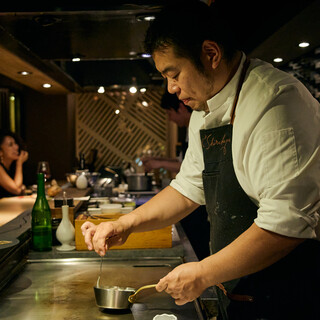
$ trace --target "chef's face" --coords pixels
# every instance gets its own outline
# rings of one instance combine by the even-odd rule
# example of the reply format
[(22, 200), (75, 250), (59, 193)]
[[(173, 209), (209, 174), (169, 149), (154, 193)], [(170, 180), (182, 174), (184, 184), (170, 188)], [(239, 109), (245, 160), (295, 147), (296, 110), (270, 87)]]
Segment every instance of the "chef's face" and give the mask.
[(214, 94), (214, 78), (208, 65), (204, 66), (204, 72), (200, 72), (189, 59), (181, 57), (177, 57), (171, 47), (169, 47), (164, 50), (159, 50), (154, 52), (153, 57), (157, 69), (167, 81), (168, 91), (172, 94), (176, 94), (179, 99), (186, 105), (190, 106), (194, 110), (200, 111), (207, 109), (204, 105), (206, 101), (210, 99)]
[(4, 159), (13, 160), (17, 160), (19, 156), (19, 146), (16, 142), (14, 138), (10, 136), (6, 136), (0, 146), (0, 157), (1, 155)]

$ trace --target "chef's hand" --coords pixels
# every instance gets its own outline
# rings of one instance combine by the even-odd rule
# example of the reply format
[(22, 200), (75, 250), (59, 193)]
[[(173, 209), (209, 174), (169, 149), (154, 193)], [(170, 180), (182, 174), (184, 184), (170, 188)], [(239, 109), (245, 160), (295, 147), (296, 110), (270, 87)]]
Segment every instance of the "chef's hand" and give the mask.
[(177, 305), (182, 305), (186, 303), (194, 300), (200, 296), (202, 292), (206, 289), (208, 285), (203, 281), (201, 266), (198, 262), (193, 262), (180, 265), (173, 270), (158, 282), (156, 289), (158, 292), (165, 291), (174, 298)]
[(124, 229), (124, 225), (117, 221), (107, 222), (103, 222), (98, 225), (92, 223), (87, 221), (82, 225), (81, 230), (84, 236), (85, 242), (89, 250), (95, 250), (100, 256), (104, 256), (106, 252), (110, 247), (123, 244), (127, 239), (130, 233)]

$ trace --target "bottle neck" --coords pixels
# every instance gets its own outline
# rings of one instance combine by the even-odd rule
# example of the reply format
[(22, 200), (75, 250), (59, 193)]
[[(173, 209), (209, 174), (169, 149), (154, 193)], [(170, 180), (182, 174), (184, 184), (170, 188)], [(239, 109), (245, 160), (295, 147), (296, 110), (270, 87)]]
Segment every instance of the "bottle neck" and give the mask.
[(45, 196), (45, 190), (44, 175), (43, 173), (39, 173), (38, 176), (38, 181), (37, 192), (37, 196)]

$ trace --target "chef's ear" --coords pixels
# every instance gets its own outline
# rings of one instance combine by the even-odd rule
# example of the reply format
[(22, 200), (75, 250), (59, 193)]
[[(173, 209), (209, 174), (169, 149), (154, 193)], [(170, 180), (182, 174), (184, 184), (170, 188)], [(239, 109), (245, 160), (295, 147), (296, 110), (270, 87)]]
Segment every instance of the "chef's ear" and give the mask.
[(222, 53), (221, 49), (217, 43), (213, 41), (209, 40), (205, 40), (202, 45), (202, 50), (205, 55), (210, 62), (212, 68), (215, 69), (217, 68), (220, 63), (222, 57)]

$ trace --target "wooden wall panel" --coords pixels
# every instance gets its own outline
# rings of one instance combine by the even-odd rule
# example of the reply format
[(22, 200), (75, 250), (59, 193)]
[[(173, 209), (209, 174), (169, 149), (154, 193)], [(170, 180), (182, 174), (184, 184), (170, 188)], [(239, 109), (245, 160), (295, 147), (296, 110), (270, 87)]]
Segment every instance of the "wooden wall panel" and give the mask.
[[(160, 106), (160, 102), (163, 91), (160, 87), (158, 90), (149, 90), (143, 94), (139, 93), (133, 95), (122, 92), (117, 92), (100, 94), (94, 93), (83, 93), (77, 95), (76, 130), (76, 151), (77, 157), (81, 151), (88, 157), (91, 149), (98, 149), (98, 158), (96, 162), (96, 170), (105, 165), (116, 166), (120, 166), (123, 160), (133, 162), (145, 152), (151, 149), (154, 156), (167, 155), (168, 125), (166, 113)], [(143, 100), (149, 104), (148, 108), (142, 105)], [(117, 109), (121, 112), (118, 114), (114, 113)]]

